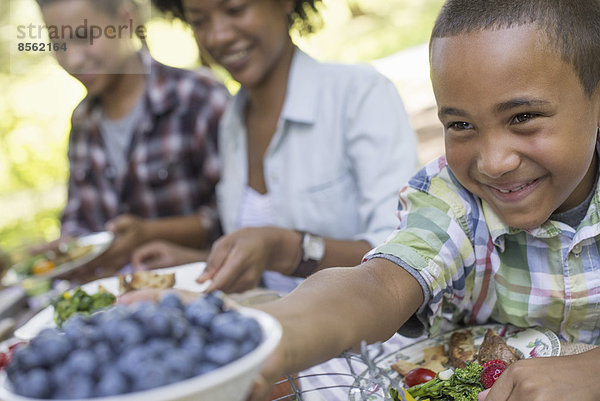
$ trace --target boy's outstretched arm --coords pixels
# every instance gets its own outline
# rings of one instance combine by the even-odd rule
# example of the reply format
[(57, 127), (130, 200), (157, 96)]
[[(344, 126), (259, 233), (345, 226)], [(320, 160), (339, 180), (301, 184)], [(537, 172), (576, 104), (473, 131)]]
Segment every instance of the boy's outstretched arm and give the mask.
[(388, 339), (419, 307), (423, 301), (423, 292), (417, 281), (402, 268), (391, 262), (381, 258), (375, 258), (359, 266), (352, 268), (334, 268), (323, 270), (311, 276), (290, 294), (281, 299), (258, 307), (278, 318), (283, 328), (283, 336), (279, 347), (262, 369), (260, 378), (251, 399), (256, 401), (264, 399), (271, 385), (283, 375), (299, 371), (334, 357), (365, 340), (369, 343)]
[(600, 369), (600, 347), (578, 355), (558, 357), (523, 359), (513, 364), (502, 374), (489, 391), (479, 397), (479, 401), (538, 401), (559, 400), (596, 401), (600, 399), (600, 382), (597, 377)]

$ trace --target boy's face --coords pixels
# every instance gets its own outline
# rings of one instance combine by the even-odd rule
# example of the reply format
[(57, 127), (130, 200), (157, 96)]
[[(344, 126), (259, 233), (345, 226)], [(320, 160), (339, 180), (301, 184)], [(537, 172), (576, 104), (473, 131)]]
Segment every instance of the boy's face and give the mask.
[(445, 128), (446, 155), (449, 166), (460, 182), (470, 191), (486, 201), (506, 224), (518, 228), (534, 228), (546, 221), (553, 212), (569, 210), (583, 201), (592, 189), (595, 176), (595, 146), (598, 127), (600, 123), (600, 89), (591, 99), (586, 95), (572, 66), (564, 62), (553, 48), (547, 45), (546, 36), (532, 24), (509, 29), (480, 31), (433, 40), (431, 50), (431, 76), (440, 119)]
[[(117, 74), (124, 71), (124, 60), (135, 53), (131, 38), (127, 35), (117, 35), (116, 31), (110, 37), (103, 33), (90, 42), (91, 29), (101, 29), (104, 33), (108, 29), (127, 23), (98, 10), (90, 0), (53, 1), (42, 8), (42, 15), (47, 26), (57, 27), (60, 38), (58, 42), (66, 42), (66, 51), (55, 52), (58, 63), (70, 74), (77, 79), (86, 87), (88, 94), (93, 96), (100, 95), (109, 90)], [(72, 31), (75, 37), (69, 36)]]

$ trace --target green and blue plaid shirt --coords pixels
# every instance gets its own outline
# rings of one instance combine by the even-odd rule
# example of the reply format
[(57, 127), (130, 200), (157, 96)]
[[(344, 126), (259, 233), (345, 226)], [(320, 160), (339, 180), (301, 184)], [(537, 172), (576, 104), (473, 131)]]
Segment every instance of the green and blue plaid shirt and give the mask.
[(418, 280), (424, 290), (425, 301), (416, 315), (428, 328), (431, 335), (439, 333), (443, 319), (470, 324), (481, 324), (491, 320), (523, 327), (543, 326), (552, 330), (566, 340), (600, 344), (600, 195), (597, 185), (586, 215), (576, 229), (557, 221), (548, 220), (540, 227), (527, 231), (510, 227), (503, 223), (486, 202), (467, 191), (456, 179), (448, 167), (445, 158), (441, 157), (424, 168), (411, 179), (408, 186), (401, 191), (398, 214), (400, 221), (398, 229), (390, 235), (386, 242), (372, 250), (365, 258), (383, 257), (402, 266)]

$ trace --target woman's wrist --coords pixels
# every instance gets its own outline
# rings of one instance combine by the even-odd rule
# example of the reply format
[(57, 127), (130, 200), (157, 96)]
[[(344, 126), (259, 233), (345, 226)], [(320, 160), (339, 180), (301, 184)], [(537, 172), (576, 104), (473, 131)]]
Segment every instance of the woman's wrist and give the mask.
[(268, 233), (267, 247), (270, 251), (269, 264), (269, 269), (274, 270), (287, 275), (291, 275), (298, 265), (301, 259), (301, 245), (302, 235), (298, 231), (275, 227), (264, 228)]

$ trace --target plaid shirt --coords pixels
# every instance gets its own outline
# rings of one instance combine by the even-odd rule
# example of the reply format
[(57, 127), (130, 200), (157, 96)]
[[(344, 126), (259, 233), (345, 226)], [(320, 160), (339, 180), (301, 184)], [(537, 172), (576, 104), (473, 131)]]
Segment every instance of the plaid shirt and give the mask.
[(229, 97), (228, 91), (209, 74), (201, 70), (191, 71), (172, 68), (158, 63), (147, 55), (142, 55), (150, 71), (147, 77), (143, 116), (137, 125), (127, 152), (128, 167), (123, 177), (116, 177), (100, 132), (101, 107), (97, 99), (85, 98), (73, 112), (68, 154), (70, 165), (70, 175), (68, 185), (68, 200), (62, 216), (62, 233), (76, 235), (103, 230), (106, 222), (122, 214), (131, 214), (146, 218), (152, 218), (199, 213), (211, 217), (209, 230), (218, 227), (215, 196), (215, 186), (219, 176), (217, 145), (218, 122)]
[(540, 227), (527, 231), (509, 227), (502, 222), (489, 205), (466, 190), (455, 178), (443, 157), (428, 165), (410, 180), (409, 185), (401, 191), (398, 215), (401, 223), (387, 241), (367, 254), (365, 258), (382, 257), (401, 265), (417, 279), (423, 288), (426, 299), (416, 316), (428, 327), (431, 335), (438, 335), (443, 322), (448, 319), (456, 323), (481, 324), (491, 320), (523, 327), (543, 326), (552, 330), (566, 340), (600, 344), (600, 194), (597, 185), (586, 215), (576, 230), (560, 222), (548, 220)]

